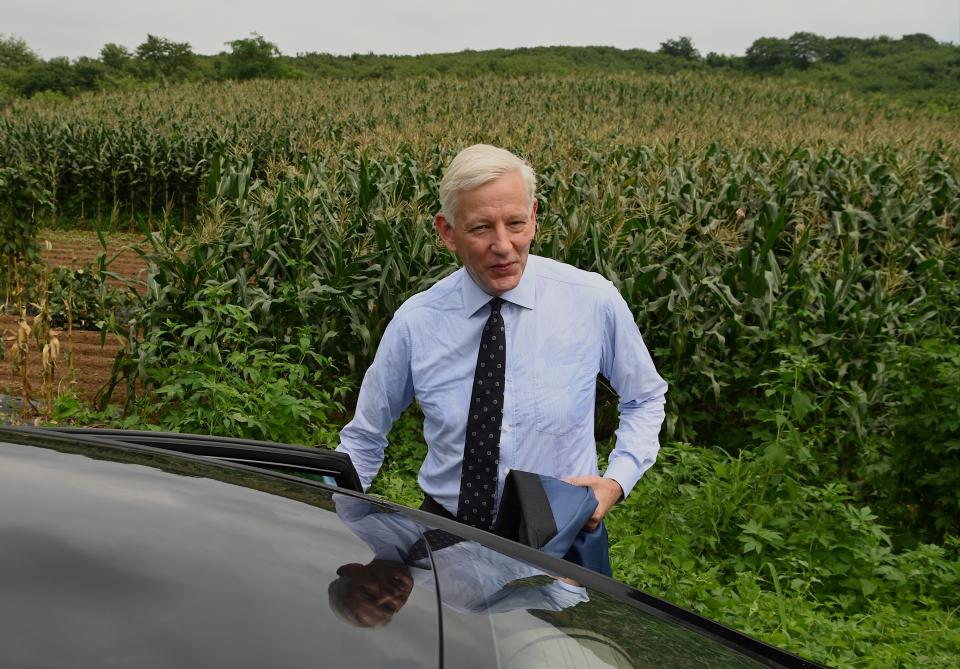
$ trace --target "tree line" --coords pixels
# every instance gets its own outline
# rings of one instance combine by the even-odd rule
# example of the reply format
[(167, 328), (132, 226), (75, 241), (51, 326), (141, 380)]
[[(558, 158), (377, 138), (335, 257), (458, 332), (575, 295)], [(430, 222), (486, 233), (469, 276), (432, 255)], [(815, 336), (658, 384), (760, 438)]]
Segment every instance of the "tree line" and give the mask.
[(211, 80), (290, 77), (298, 74), (288, 70), (276, 45), (255, 33), (248, 37), (226, 42), (229, 49), (214, 56), (197, 55), (188, 42), (178, 42), (151, 34), (133, 50), (116, 43), (105, 43), (96, 58), (82, 57), (72, 60), (62, 56), (43, 61), (21, 37), (0, 35), (0, 100), (11, 95), (26, 97), (45, 92), (68, 95), (86, 91), (130, 89), (141, 84)]
[(690, 38), (685, 36), (664, 40), (656, 52), (608, 47), (540, 47), (408, 56), (356, 54), (342, 56), (313, 52), (284, 56), (276, 45), (257, 33), (225, 43), (227, 49), (215, 55), (195, 54), (190, 44), (150, 34), (133, 51), (118, 43), (105, 43), (97, 57), (41, 59), (21, 37), (0, 35), (0, 108), (17, 97), (40, 95), (69, 96), (86, 91), (121, 90), (142, 86), (189, 81), (241, 80), (256, 78), (383, 78), (442, 75), (463, 76), (493, 73), (516, 76), (551, 73), (560, 74), (587, 71), (650, 71), (670, 74), (679, 70), (712, 68), (769, 76), (798, 77), (821, 83), (826, 81), (857, 90), (888, 92), (908, 97), (919, 90), (928, 98), (931, 91), (945, 93), (950, 107), (960, 109), (960, 47), (938, 43), (932, 36), (921, 33), (907, 34), (897, 39), (886, 36), (867, 38), (821, 36), (810, 32), (796, 32), (788, 38), (761, 37), (753, 42), (742, 57), (709, 52), (703, 57)]
[(828, 38), (809, 32), (796, 32), (788, 38), (762, 37), (754, 41), (743, 56), (732, 56), (710, 52), (703, 58), (690, 38), (685, 36), (666, 40), (660, 44), (659, 53), (691, 60), (703, 60), (707, 65), (724, 66), (757, 71), (766, 71), (790, 69), (806, 69), (818, 63), (843, 64), (858, 56), (870, 56), (877, 57), (920, 50), (948, 47), (937, 42), (932, 36), (922, 33), (906, 34), (899, 39), (883, 36), (870, 38), (838, 37)]

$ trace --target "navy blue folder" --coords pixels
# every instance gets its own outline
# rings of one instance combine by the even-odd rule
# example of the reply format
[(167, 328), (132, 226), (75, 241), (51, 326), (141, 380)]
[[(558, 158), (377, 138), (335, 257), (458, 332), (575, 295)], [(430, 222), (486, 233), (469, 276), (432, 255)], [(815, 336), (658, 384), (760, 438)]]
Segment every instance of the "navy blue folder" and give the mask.
[(507, 475), (496, 522), (493, 531), (500, 535), (541, 550), (556, 557), (562, 558), (608, 576), (613, 574), (609, 562), (607, 533), (603, 522), (595, 530), (587, 530), (583, 527), (596, 509), (597, 501), (591, 489), (572, 485), (554, 477), (512, 469)]

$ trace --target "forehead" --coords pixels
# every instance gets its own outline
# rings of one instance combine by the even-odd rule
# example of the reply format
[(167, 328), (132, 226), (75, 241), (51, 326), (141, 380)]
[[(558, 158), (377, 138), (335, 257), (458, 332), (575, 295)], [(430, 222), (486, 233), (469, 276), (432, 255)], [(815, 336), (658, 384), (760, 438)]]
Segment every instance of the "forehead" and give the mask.
[(458, 205), (458, 216), (468, 220), (472, 219), (513, 215), (525, 216), (531, 206), (525, 180), (519, 172), (512, 171), (485, 183), (478, 187), (460, 194)]

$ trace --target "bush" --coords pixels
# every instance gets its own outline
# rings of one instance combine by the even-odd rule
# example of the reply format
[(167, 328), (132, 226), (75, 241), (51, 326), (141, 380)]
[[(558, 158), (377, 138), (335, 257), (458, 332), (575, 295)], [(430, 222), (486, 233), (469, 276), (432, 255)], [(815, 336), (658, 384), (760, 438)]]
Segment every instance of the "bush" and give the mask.
[[(897, 552), (886, 529), (870, 509), (856, 503), (846, 485), (822, 481), (815, 464), (790, 449), (779, 463), (753, 451), (735, 455), (673, 443), (663, 449), (659, 462), (646, 474), (629, 498), (608, 516), (613, 564), (617, 578), (831, 666), (883, 667), (916, 665), (950, 667), (960, 649), (960, 634), (950, 620), (950, 611), (960, 604), (960, 540), (949, 537), (944, 546), (921, 545), (912, 550)], [(857, 626), (857, 621), (871, 621), (870, 626)]]
[(917, 346), (901, 346), (889, 369), (891, 392), (886, 396), (885, 409), (878, 419), (877, 452), (865, 470), (874, 489), (883, 492), (879, 499), (889, 517), (901, 523), (908, 541), (937, 540), (945, 534), (960, 535), (960, 398), (960, 345), (932, 338)]
[(155, 389), (138, 407), (138, 413), (162, 429), (179, 432), (241, 437), (305, 445), (328, 445), (336, 441), (336, 433), (329, 426), (343, 409), (341, 402), (349, 390), (349, 385), (337, 375), (329, 360), (318, 354), (314, 328), (299, 328), (288, 341), (278, 341), (272, 346), (266, 346), (247, 308), (228, 303), (229, 287), (209, 284), (187, 305), (203, 314), (195, 324), (171, 323), (165, 332), (150, 332), (138, 348), (140, 366), (144, 372), (143, 380)]

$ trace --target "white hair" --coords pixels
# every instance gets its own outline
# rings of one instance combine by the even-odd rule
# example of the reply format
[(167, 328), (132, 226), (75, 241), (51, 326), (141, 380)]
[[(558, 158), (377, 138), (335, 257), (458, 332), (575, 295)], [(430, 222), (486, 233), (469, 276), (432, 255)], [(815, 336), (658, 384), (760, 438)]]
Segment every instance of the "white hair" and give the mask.
[(523, 178), (527, 189), (529, 208), (533, 207), (536, 188), (536, 175), (527, 161), (504, 149), (485, 144), (476, 144), (464, 149), (457, 154), (448, 166), (439, 187), (439, 194), (443, 216), (452, 227), (455, 223), (456, 211), (460, 193), (472, 190), (498, 178), (509, 172), (519, 172)]

